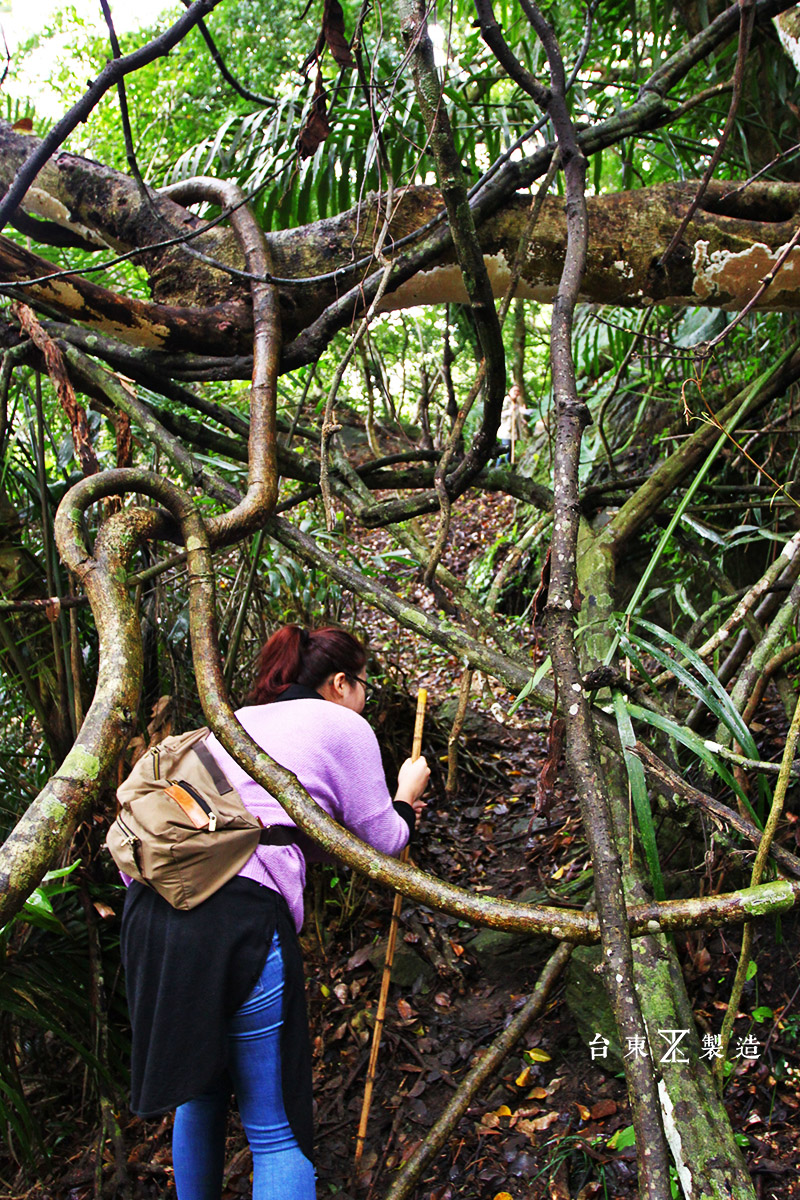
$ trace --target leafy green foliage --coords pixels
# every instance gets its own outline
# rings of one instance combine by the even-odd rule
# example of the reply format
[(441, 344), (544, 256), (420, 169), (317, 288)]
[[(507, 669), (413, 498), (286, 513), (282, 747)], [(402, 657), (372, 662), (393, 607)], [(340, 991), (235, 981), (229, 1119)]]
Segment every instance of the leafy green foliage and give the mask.
[[(87, 1032), (95, 1027), (97, 1015), (89, 977), (86, 924), (77, 896), (75, 873), (81, 865), (77, 862), (48, 874), (15, 919), (0, 930), (0, 1127), (8, 1152), (15, 1161), (34, 1166), (48, 1156), (61, 1134), (64, 1095), (70, 1091), (73, 1067), (80, 1064), (92, 1093), (101, 1085), (106, 1091), (117, 1086), (103, 1065)], [(127, 1044), (117, 1016), (110, 1041), (115, 1061), (126, 1056)], [(114, 1008), (119, 1008), (119, 998), (113, 999)]]
[(636, 739), (625, 699), (621, 692), (615, 691), (614, 696), (614, 709), (630, 790), (655, 899), (660, 900), (666, 898), (661, 867), (656, 840), (656, 836), (643, 767), (633, 750)]
[[(327, 50), (319, 61), (331, 134), (302, 162), (296, 147), (313, 105), (317, 70), (304, 67), (317, 44), (323, 6), (231, 0), (215, 9), (207, 23), (230, 69), (261, 101), (246, 100), (222, 80), (198, 30), (173, 52), (126, 81), (137, 159), (149, 185), (209, 173), (241, 184), (266, 230), (277, 230), (331, 217), (372, 191), (432, 180), (432, 165), (394, 8), (378, 5), (368, 11), (358, 47), (362, 70), (336, 65)], [(631, 704), (617, 690), (613, 700), (640, 833), (656, 894), (663, 895), (659, 845), (634, 738), (649, 736), (670, 747), (682, 771), (705, 770), (707, 785), (748, 805), (745, 790), (701, 728), (709, 713), (754, 760), (763, 752), (721, 681), (721, 660), (700, 660), (691, 631), (709, 612), (708, 633), (721, 618), (724, 583), (739, 591), (761, 575), (792, 523), (763, 484), (762, 465), (785, 484), (796, 478), (798, 454), (792, 440), (796, 395), (778, 395), (735, 442), (723, 441), (701, 490), (691, 475), (663, 503), (618, 569), (616, 609), (635, 596), (619, 629), (621, 656), (629, 660), (645, 693), (662, 668), (674, 673), (670, 690)], [(592, 305), (579, 311), (572, 336), (581, 393), (595, 421), (584, 436), (580, 477), (587, 490), (581, 538), (603, 528), (641, 480), (671, 457), (703, 410), (716, 411), (792, 343), (796, 321), (781, 313), (752, 315), (705, 360), (696, 362), (698, 346), (727, 328), (726, 313), (657, 308), (643, 328), (642, 313)], [(32, 1162), (58, 1130), (41, 1081), (81, 1063), (97, 1088), (109, 1084), (89, 1031), (97, 1012), (87, 984), (88, 935), (71, 875), (53, 876), (42, 885), (18, 919), (0, 933), (0, 1115), (11, 1154)], [(335, 405), (352, 466), (374, 452), (362, 432), (369, 403), (379, 450), (418, 447), (423, 401), (433, 444), (440, 449), (451, 425), (447, 381), (459, 403), (475, 378), (477, 341), (467, 308), (453, 304), (446, 311), (412, 310), (377, 322), (342, 379)], [(59, 499), (79, 475), (67, 419), (46, 379), (42, 385), (42, 420), (36, 409), (36, 378), (26, 368), (14, 371), (3, 421), (4, 600), (13, 604), (30, 578), (37, 596), (66, 595), (69, 583), (53, 552), (52, 518)], [(91, 694), (98, 652), (85, 609), (50, 624), (11, 608), (0, 614), (10, 633), (2, 652), (0, 694), (6, 720), (0, 771), (6, 828), (45, 779), (57, 754), (41, 745), (50, 713), (72, 714), (76, 690)], [(358, 602), (322, 572), (308, 567), (263, 535), (216, 555), (218, 615), (226, 676), (237, 699), (244, 695), (257, 649), (277, 623), (351, 620)], [(478, 33), (471, 3), (439, 7), (444, 98), (470, 186), (507, 152), (520, 159), (553, 138), (532, 102), (498, 67)], [(698, 177), (706, 167), (728, 112), (734, 41), (700, 61), (668, 99), (676, 114), (667, 127), (638, 132), (589, 161), (589, 188), (597, 194)], [(608, 0), (595, 13), (589, 53), (578, 69), (568, 102), (580, 126), (623, 112), (655, 69), (684, 44), (687, 32), (674, 12), (645, 0)], [(139, 726), (166, 697), (177, 728), (201, 720), (188, 643), (188, 609), (181, 563), (168, 574), (145, 579), (136, 593), (145, 641), (145, 689)], [(735, 126), (716, 174), (721, 179), (755, 173), (793, 145), (799, 83), (794, 69), (767, 32), (754, 49)], [(549, 380), (546, 309), (530, 302), (520, 329), (510, 319), (503, 330), (508, 362), (517, 362), (532, 411), (521, 471), (551, 483), (554, 403)], [(280, 381), (281, 436), (303, 464), (317, 464), (319, 425), (349, 330), (317, 365)], [(363, 572), (405, 588), (417, 568), (406, 553), (387, 544), (367, 552), (343, 518), (329, 536), (319, 504), (311, 500), (291, 514), (302, 530)], [(63, 44), (51, 86), (66, 107), (105, 63), (109, 48), (65, 8), (53, 24)], [(231, 436), (231, 428), (141, 387), (138, 394), (194, 424), (192, 453), (239, 487), (245, 486), (243, 458), (202, 442), (207, 432)], [(70, 147), (127, 170), (116, 95), (111, 92), (73, 137)], [(471, 563), (465, 581), (479, 602), (485, 598), (502, 556), (518, 542), (532, 515), (520, 501), (515, 521)], [(545, 55), (514, 0), (496, 0), (495, 12), (518, 59), (538, 78), (546, 78)], [(548, 7), (569, 71), (579, 58), (586, 6), (562, 0)], [(336, 872), (321, 882), (319, 912), (345, 925), (356, 914), (358, 885)], [(248, 411), (247, 385), (223, 379), (190, 385), (242, 418)], [(116, 463), (116, 433), (104, 412), (89, 412), (90, 434), (102, 468)], [(526, 611), (542, 565), (531, 554), (503, 600)], [(137, 431), (132, 461), (185, 483), (178, 470)], [(139, 297), (148, 291), (144, 270), (127, 264), (102, 276), (102, 283)], [(572, 1135), (556, 1143), (542, 1174), (584, 1151)], [(54, 263), (86, 268), (96, 257), (79, 250), (47, 251)], [(776, 159), (766, 178), (795, 178), (797, 151)], [(49, 123), (27, 100), (5, 108), (14, 119), (33, 115), (38, 133)], [(512, 628), (523, 658), (532, 644), (526, 617)], [(344, 4), (345, 32), (352, 38), (361, 6)], [(210, 515), (221, 506), (194, 488), (199, 508)], [(466, 428), (466, 447), (482, 414), (479, 401)], [(125, 1045), (118, 1020), (111, 1028), (121, 1060)], [(281, 492), (288, 503), (302, 485), (290, 483)], [(135, 567), (153, 566), (149, 549)], [(615, 1148), (630, 1145), (623, 1129)], [(102, 514), (89, 517), (91, 536)], [(124, 38), (124, 51), (143, 39)]]

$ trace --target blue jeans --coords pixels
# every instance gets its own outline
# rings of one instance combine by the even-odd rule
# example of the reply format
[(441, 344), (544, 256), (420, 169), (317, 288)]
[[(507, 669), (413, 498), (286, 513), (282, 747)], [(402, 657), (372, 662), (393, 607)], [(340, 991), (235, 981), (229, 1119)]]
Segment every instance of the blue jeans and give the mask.
[[(316, 1193), (313, 1166), (300, 1149), (287, 1120), (282, 1099), (280, 1042), (284, 971), (279, 941), (275, 934), (261, 977), (250, 995), (229, 1023), (229, 1071), (242, 1122), (253, 1154), (253, 1200), (315, 1200)], [(220, 1200), (223, 1179), (226, 1127), (230, 1088), (223, 1085), (176, 1108), (173, 1136), (173, 1163), (178, 1200)]]

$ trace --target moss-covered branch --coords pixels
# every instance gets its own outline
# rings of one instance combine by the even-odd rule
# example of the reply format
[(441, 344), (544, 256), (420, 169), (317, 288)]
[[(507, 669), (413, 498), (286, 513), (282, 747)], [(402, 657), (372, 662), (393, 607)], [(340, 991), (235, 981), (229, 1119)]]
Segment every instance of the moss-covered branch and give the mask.
[[(132, 554), (158, 518), (154, 511), (134, 508), (109, 519), (101, 530), (91, 558), (73, 536), (72, 522), (80, 523), (84, 511), (67, 505), (62, 511), (56, 530), (62, 554), (69, 542), (68, 563), (89, 594), (99, 636), (99, 670), (95, 695), (72, 749), (0, 848), (0, 925), (6, 922), (22, 905), (68, 843), (76, 826), (100, 796), (108, 776), (128, 741), (138, 703), (142, 669), (141, 640), (137, 615), (127, 585), (127, 570)], [(100, 483), (102, 475), (83, 482), (87, 494), (98, 498), (108, 494)]]

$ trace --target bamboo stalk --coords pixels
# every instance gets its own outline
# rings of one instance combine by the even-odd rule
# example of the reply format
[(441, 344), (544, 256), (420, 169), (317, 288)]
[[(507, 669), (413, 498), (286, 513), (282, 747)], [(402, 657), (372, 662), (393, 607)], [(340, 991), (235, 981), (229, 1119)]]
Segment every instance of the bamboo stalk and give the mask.
[(421, 755), (422, 740), (427, 699), (427, 689), (420, 688), (418, 694), (417, 701), (417, 705), (411, 755), (412, 761), (416, 761)]
[[(354, 1162), (354, 1174), (358, 1176), (364, 1147), (373, 1091), (377, 1070), (377, 1063), (384, 1024), (403, 897), (400, 892), (395, 892), (386, 952), (367, 1073), (364, 1096), (357, 1135)], [(416, 714), (411, 756), (414, 761), (420, 757), (427, 697), (427, 689), (421, 687), (418, 693)], [(408, 846), (401, 853), (401, 862), (408, 859)]]

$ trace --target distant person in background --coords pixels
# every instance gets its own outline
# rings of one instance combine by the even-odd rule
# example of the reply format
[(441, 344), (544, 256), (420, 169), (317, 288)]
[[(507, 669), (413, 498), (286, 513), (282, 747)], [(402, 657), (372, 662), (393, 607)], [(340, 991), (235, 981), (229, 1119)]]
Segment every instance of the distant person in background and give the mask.
[(503, 403), (500, 424), (498, 430), (498, 439), (500, 446), (500, 453), (497, 460), (498, 465), (505, 463), (515, 464), (516, 458), (516, 444), (524, 432), (524, 417), (531, 411), (524, 406), (520, 388), (516, 383), (510, 389)]

